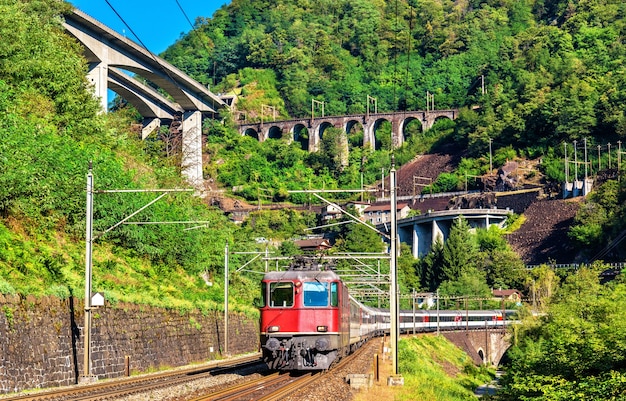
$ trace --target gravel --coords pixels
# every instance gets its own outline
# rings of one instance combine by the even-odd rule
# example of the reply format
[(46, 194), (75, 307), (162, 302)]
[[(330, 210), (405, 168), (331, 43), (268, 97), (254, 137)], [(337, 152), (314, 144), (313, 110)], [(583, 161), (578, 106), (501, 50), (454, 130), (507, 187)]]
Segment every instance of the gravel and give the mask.
[(328, 371), (323, 379), (304, 389), (296, 395), (284, 398), (284, 401), (317, 401), (321, 400), (330, 401), (348, 401), (352, 399), (358, 390), (352, 389), (345, 379), (350, 374), (367, 374), (371, 372), (373, 364), (373, 358), (376, 353), (381, 354), (381, 348), (382, 340), (378, 338), (370, 341), (364, 345), (361, 353), (348, 364)]
[[(346, 366), (333, 369), (327, 372), (322, 380), (298, 392), (297, 396), (286, 397), (284, 401), (316, 401), (320, 400), (331, 401), (348, 401), (352, 399), (357, 390), (352, 389), (345, 379), (348, 374), (366, 374), (371, 372), (374, 354), (380, 353), (381, 345), (381, 339), (374, 339), (365, 344), (361, 353), (350, 363)], [(182, 401), (192, 399), (204, 393), (221, 389), (225, 387), (245, 382), (259, 377), (258, 373), (243, 372), (239, 374), (222, 374), (191, 381), (184, 384), (138, 394), (116, 398), (115, 401)]]

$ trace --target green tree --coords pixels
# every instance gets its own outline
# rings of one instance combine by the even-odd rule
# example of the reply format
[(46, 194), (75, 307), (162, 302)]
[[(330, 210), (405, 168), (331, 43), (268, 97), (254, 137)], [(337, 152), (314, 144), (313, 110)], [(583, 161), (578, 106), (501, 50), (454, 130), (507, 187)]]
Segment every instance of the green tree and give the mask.
[(524, 264), (520, 257), (512, 250), (504, 238), (499, 227), (492, 226), (488, 229), (478, 229), (476, 232), (476, 237), (479, 249), (479, 265), (480, 269), (485, 271), (487, 283), (491, 288), (516, 289), (520, 290), (524, 288), (526, 273), (526, 269)]
[(469, 225), (463, 216), (453, 221), (448, 238), (444, 244), (442, 258), (442, 277), (444, 281), (458, 279), (464, 271), (472, 268), (476, 268), (476, 258), (478, 250), (475, 239), (469, 231)]
[(450, 296), (454, 297), (463, 296), (485, 298), (491, 296), (491, 290), (487, 284), (484, 272), (474, 267), (465, 267), (459, 276), (453, 279), (449, 279), (442, 282), (439, 288), (439, 294), (442, 296)]
[(418, 268), (419, 264), (418, 260), (413, 257), (410, 247), (406, 244), (402, 243), (400, 246), (400, 254), (397, 259), (398, 271), (398, 280), (400, 284), (400, 293), (405, 294), (411, 293), (413, 290), (420, 291), (421, 289), (421, 279)]
[(534, 318), (541, 320), (539, 325), (531, 320), (519, 331), (517, 343), (510, 352), (512, 361), (499, 399), (508, 400), (528, 399), (563, 400), (596, 400), (619, 399), (625, 388), (623, 382), (624, 350), (626, 346), (626, 326), (620, 312), (626, 303), (626, 289), (623, 282), (606, 285), (599, 284), (599, 272), (607, 266), (598, 265), (591, 267), (586, 267), (567, 277), (563, 285), (555, 294), (545, 314)]
[(529, 275), (526, 279), (526, 285), (533, 308), (541, 311), (545, 309), (549, 303), (559, 284), (559, 279), (554, 270), (555, 269), (545, 264), (533, 269), (532, 269)]
[(338, 178), (347, 166), (348, 164), (348, 144), (346, 134), (341, 130), (330, 126), (329, 128), (325, 129), (321, 140), (319, 153), (322, 166), (328, 169), (335, 178)]
[(386, 246), (382, 240), (379, 233), (373, 230), (371, 226), (366, 226), (367, 223), (353, 223), (351, 224), (346, 224), (347, 228), (340, 234), (340, 238), (337, 240), (336, 247), (339, 250), (349, 252), (382, 252)]
[(426, 289), (431, 292), (435, 292), (444, 279), (442, 268), (443, 264), (443, 251), (444, 247), (442, 242), (438, 237), (434, 244), (432, 244), (431, 250), (423, 258), (419, 259), (418, 268), (421, 281), (421, 287)]

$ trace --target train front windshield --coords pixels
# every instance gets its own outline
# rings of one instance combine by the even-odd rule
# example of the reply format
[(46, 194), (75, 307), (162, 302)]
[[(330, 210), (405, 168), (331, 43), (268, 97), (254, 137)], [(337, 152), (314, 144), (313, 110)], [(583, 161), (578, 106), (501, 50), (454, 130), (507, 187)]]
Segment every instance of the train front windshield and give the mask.
[[(303, 282), (303, 302), (305, 307), (327, 307), (329, 304), (329, 300), (331, 306), (338, 306), (338, 286), (336, 282), (329, 283), (325, 282), (313, 281), (315, 282)], [(329, 297), (329, 285), (330, 287), (330, 300)]]
[(269, 307), (292, 307), (294, 303), (294, 287), (292, 282), (270, 282), (270, 294), (269, 301), (270, 299)]

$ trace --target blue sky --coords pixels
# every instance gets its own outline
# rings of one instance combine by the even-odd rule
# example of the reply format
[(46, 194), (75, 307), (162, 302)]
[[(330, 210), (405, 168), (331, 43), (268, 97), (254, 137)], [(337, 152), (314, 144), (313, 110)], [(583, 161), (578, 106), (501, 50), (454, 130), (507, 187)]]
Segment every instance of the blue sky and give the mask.
[[(212, 17), (213, 13), (223, 5), (231, 2), (228, 0), (107, 0), (131, 29), (126, 27), (124, 23), (116, 14), (105, 0), (69, 0), (75, 7), (121, 34), (126, 36), (138, 43), (142, 42), (152, 53), (159, 54), (172, 44), (184, 33), (189, 32), (192, 28), (187, 19), (193, 24), (197, 17)], [(136, 34), (140, 40), (133, 36), (132, 32)], [(185, 13), (180, 10), (181, 6)]]

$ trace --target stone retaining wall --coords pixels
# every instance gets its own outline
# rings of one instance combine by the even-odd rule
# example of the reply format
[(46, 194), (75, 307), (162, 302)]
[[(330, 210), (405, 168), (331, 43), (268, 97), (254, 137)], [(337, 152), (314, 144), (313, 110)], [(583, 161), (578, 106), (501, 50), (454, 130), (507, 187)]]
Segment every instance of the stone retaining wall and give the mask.
[[(107, 306), (92, 310), (91, 351), (91, 373), (99, 379), (119, 377), (125, 375), (127, 358), (131, 372), (143, 372), (221, 358), (224, 345), (223, 312), (214, 312), (204, 315), (199, 312), (181, 313), (173, 310), (119, 303), (115, 307)], [(63, 300), (53, 297), (43, 298), (0, 295), (0, 394), (19, 391), (26, 389), (51, 387), (76, 384), (83, 373), (84, 350), (83, 345), (84, 311), (83, 301), (74, 298)], [(228, 352), (233, 355), (257, 351), (259, 347), (258, 320), (231, 312), (229, 319), (229, 337)]]

